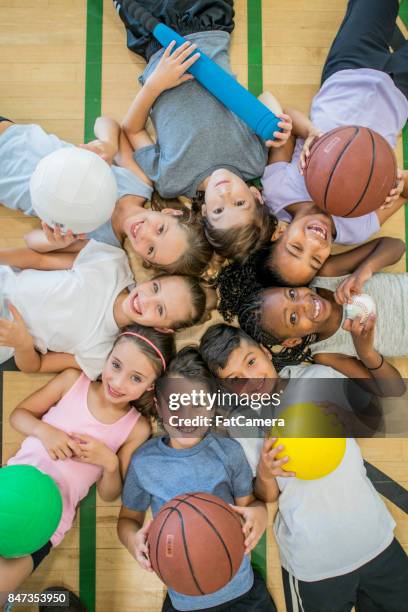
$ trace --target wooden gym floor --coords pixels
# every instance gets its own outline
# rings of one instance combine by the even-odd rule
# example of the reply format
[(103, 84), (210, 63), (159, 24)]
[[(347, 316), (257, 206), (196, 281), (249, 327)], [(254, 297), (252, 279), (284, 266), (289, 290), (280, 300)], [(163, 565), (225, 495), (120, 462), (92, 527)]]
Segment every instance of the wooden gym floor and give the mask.
[[(144, 61), (126, 50), (124, 30), (109, 0), (0, 0), (0, 114), (22, 123), (39, 123), (46, 129), (69, 141), (80, 143), (91, 136), (93, 119), (101, 112), (121, 120), (134, 94)], [(233, 36), (232, 63), (240, 81), (257, 94), (264, 88), (273, 92), (282, 102), (307, 112), (312, 97), (318, 88), (321, 69), (329, 47), (344, 14), (347, 0), (235, 0), (236, 26)], [(143, 612), (160, 610), (165, 589), (155, 576), (142, 571), (118, 541), (115, 529), (119, 503), (107, 504), (91, 495), (82, 506), (80, 518), (59, 548), (51, 554), (24, 586), (25, 591), (37, 592), (53, 584), (63, 584), (77, 592), (87, 601), (90, 612)], [(388, 491), (387, 495), (397, 501), (395, 494), (399, 492), (399, 503), (405, 511), (389, 500), (385, 500), (397, 522), (396, 535), (408, 550), (407, 490), (408, 486), (408, 439), (379, 440), (363, 440), (361, 444), (366, 460), (383, 472), (375, 476)], [(0, 415), (1, 459), (3, 463), (17, 450), (22, 438), (9, 427), (8, 416), (16, 403), (45, 382), (48, 377), (11, 372), (1, 373), (3, 411)], [(0, 248), (22, 245), (22, 235), (38, 222), (0, 207)], [(270, 527), (264, 548), (260, 547), (259, 559), (266, 550), (268, 584), (280, 612), (285, 611), (277, 552)], [(405, 238), (405, 217), (403, 209), (384, 227), (383, 234)], [(399, 360), (397, 366), (408, 377), (408, 360)], [(402, 143), (400, 138), (397, 153), (402, 166)], [(405, 263), (403, 259), (393, 270), (405, 271)], [(408, 0), (402, 0), (406, 16)], [(271, 507), (271, 524), (275, 508)], [(406, 37), (407, 30), (399, 24)]]

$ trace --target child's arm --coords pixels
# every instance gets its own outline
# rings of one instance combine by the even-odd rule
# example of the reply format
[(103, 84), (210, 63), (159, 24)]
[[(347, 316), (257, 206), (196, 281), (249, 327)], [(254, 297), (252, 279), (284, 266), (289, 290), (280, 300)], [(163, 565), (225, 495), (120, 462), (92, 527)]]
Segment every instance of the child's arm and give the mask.
[(165, 50), (157, 66), (137, 94), (131, 106), (122, 123), (122, 127), (126, 134), (135, 151), (136, 149), (153, 144), (145, 129), (146, 124), (151, 108), (156, 100), (163, 91), (179, 85), (193, 78), (191, 74), (185, 74), (186, 70), (200, 57), (198, 52), (189, 57), (196, 46), (187, 41), (172, 53), (171, 52), (175, 44), (174, 40)]
[(56, 251), (70, 253), (77, 253), (87, 244), (88, 240), (84, 234), (74, 235), (72, 231), (68, 230), (65, 234), (61, 233), (60, 228), (52, 228), (42, 221), (42, 229), (35, 229), (23, 236), (27, 247), (39, 253), (46, 253)]
[(144, 526), (145, 512), (134, 511), (122, 506), (120, 512), (117, 527), (117, 531), (119, 539), (133, 557), (140, 565), (144, 569), (148, 571), (153, 571), (150, 561), (147, 540), (148, 531), (153, 521), (148, 521)]
[(54, 378), (44, 386), (22, 401), (12, 412), (10, 416), (10, 423), (17, 431), (28, 436), (32, 435), (40, 439), (43, 445), (52, 459), (64, 459), (71, 456), (79, 450), (76, 442), (66, 433), (42, 421), (41, 417), (64, 396), (76, 381), (80, 373), (74, 370), (66, 370)]
[(334, 353), (321, 353), (314, 356), (315, 362), (334, 368), (348, 377), (353, 379), (370, 392), (376, 395), (385, 397), (400, 396), (406, 392), (405, 384), (398, 370), (385, 360), (383, 356), (374, 349), (375, 315), (371, 315), (363, 326), (358, 316), (352, 321), (348, 318), (342, 327), (351, 333), (358, 357), (356, 358)]
[(284, 477), (292, 477), (296, 474), (290, 471), (284, 470), (283, 467), (290, 459), (286, 456), (280, 459), (276, 459), (276, 455), (284, 449), (284, 445), (275, 446), (277, 438), (266, 438), (263, 447), (260, 459), (258, 463), (254, 489), (256, 497), (265, 502), (272, 502), (276, 501), (280, 493), (276, 479), (277, 476)]
[(267, 508), (264, 502), (257, 499), (252, 495), (239, 498), (235, 498), (235, 505), (230, 506), (243, 518), (244, 522), (242, 529), (245, 539), (245, 554), (249, 554), (251, 550), (255, 547), (264, 532), (266, 528), (268, 515)]
[(365, 244), (359, 246), (349, 251), (336, 255), (330, 257), (319, 272), (319, 276), (341, 276), (345, 274), (351, 274), (337, 289), (335, 293), (335, 299), (340, 304), (346, 304), (350, 299), (352, 293), (357, 294), (362, 293), (364, 283), (371, 278), (374, 273), (380, 271), (385, 267), (396, 263), (402, 256), (405, 252), (405, 243), (399, 239), (387, 237), (381, 237), (373, 240)]
[(49, 271), (56, 270), (70, 269), (76, 257), (76, 253), (72, 253), (62, 252), (50, 254), (46, 253), (40, 253), (29, 248), (11, 248), (9, 249), (0, 249), (0, 264), (12, 266), (21, 269), (32, 269)]
[[(124, 131), (121, 130), (119, 141), (119, 149), (115, 157), (115, 161), (118, 166), (126, 168), (132, 172), (145, 183), (148, 185), (152, 185), (153, 183), (141, 169), (134, 159), (133, 155), (134, 151)], [(140, 198), (142, 204), (145, 202), (144, 198)], [(147, 145), (139, 144), (139, 148)]]
[(108, 501), (114, 501), (120, 494), (122, 490), (123, 480), (128, 468), (132, 454), (141, 444), (147, 440), (151, 433), (151, 428), (147, 419), (140, 417), (128, 438), (116, 455), (106, 444), (90, 436), (81, 434), (71, 433), (77, 441), (81, 450), (80, 457), (75, 459), (82, 462), (101, 466), (103, 469), (103, 473), (97, 484), (98, 491), (103, 500)]
[(118, 151), (119, 146), (120, 124), (115, 120), (105, 116), (101, 116), (96, 119), (94, 126), (94, 132), (96, 139), (80, 146), (97, 154), (110, 165), (112, 164), (114, 158)]

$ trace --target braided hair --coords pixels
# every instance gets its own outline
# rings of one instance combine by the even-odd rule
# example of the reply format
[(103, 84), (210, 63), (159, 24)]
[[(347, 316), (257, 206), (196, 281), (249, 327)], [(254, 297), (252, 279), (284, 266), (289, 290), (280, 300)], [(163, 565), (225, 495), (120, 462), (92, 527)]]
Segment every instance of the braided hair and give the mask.
[(310, 351), (309, 345), (316, 340), (316, 334), (310, 334), (304, 337), (301, 343), (293, 347), (281, 347), (281, 340), (273, 335), (262, 326), (261, 317), (262, 306), (264, 297), (264, 288), (258, 280), (253, 256), (242, 266), (236, 263), (230, 265), (223, 269), (218, 276), (217, 283), (220, 299), (218, 310), (227, 322), (231, 322), (236, 317), (241, 328), (256, 341), (271, 351), (274, 365), (277, 371), (288, 365), (295, 365), (305, 361), (309, 362), (313, 361)]

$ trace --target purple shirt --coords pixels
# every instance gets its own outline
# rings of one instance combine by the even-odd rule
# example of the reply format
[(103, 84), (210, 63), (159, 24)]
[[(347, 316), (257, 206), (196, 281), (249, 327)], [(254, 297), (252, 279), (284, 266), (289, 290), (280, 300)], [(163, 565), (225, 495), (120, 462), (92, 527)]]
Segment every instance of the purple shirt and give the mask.
[[(327, 79), (312, 101), (310, 116), (314, 124), (324, 132), (340, 126), (359, 125), (372, 128), (383, 136), (391, 146), (395, 147), (398, 134), (404, 126), (408, 118), (408, 100), (385, 72), (370, 69), (341, 70)], [(275, 162), (266, 167), (262, 180), (264, 198), (271, 211), (279, 219), (290, 223), (292, 216), (284, 209), (291, 204), (312, 201), (305, 184), (304, 178), (299, 172), (298, 163), (304, 140), (298, 138), (291, 162)], [(370, 238), (380, 227), (378, 217), (375, 211), (356, 218), (332, 217), (336, 230), (335, 242), (341, 244), (359, 244)]]

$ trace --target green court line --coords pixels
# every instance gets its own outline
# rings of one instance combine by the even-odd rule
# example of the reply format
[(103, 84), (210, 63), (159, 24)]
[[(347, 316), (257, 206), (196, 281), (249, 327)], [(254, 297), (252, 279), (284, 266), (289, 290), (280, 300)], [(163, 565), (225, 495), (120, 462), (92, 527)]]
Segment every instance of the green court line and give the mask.
[(257, 96), (261, 94), (263, 90), (262, 46), (262, 0), (247, 0), (247, 33), (248, 55), (248, 88), (253, 94)]
[[(103, 0), (87, 0), (86, 43), (84, 130), (84, 142), (94, 138), (93, 131), (93, 125), (95, 120), (101, 113), (102, 67), (102, 39), (103, 17)], [(80, 597), (86, 606), (89, 612), (95, 612), (96, 588), (96, 487), (94, 485), (88, 495), (80, 504), (80, 544), (79, 583)]]
[[(247, 0), (247, 35), (248, 57), (248, 88), (253, 94), (257, 96), (261, 94), (263, 90), (262, 42), (262, 0)], [(267, 540), (265, 532), (255, 549), (252, 551), (251, 560), (253, 567), (259, 571), (266, 581), (267, 569)]]
[[(408, 124), (406, 124), (403, 133), (403, 165), (404, 169), (408, 169)], [(402, 0), (400, 7), (399, 15), (405, 26), (408, 28), (408, 0)], [(408, 203), (405, 206), (405, 233), (406, 243), (408, 240)], [(408, 249), (406, 255), (406, 270), (408, 270)]]

